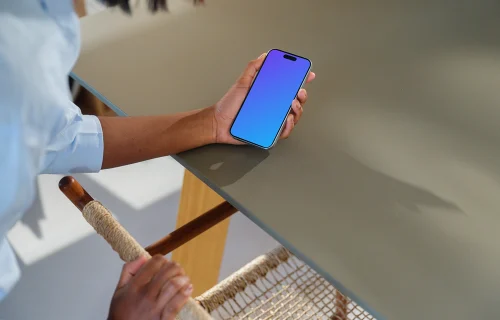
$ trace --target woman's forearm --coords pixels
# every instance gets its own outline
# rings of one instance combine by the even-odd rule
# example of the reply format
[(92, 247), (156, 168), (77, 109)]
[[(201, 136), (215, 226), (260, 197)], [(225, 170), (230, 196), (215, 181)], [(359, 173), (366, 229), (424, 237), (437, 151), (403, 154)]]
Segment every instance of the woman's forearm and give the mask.
[(102, 168), (106, 169), (130, 164), (150, 159), (174, 154), (215, 142), (215, 127), (213, 111), (213, 107), (172, 115), (133, 117), (100, 117), (104, 140), (104, 155)]

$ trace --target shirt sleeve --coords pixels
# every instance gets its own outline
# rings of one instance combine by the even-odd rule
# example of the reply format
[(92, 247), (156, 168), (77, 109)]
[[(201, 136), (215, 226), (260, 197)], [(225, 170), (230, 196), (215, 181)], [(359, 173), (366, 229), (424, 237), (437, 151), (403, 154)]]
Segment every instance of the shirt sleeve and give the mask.
[(65, 111), (67, 122), (65, 126), (51, 137), (51, 142), (45, 154), (42, 173), (58, 173), (62, 174), (73, 173), (91, 173), (100, 171), (102, 165), (104, 149), (104, 145), (102, 128), (98, 117), (87, 115), (82, 115), (80, 110), (75, 106), (71, 104)]
[(101, 168), (103, 153), (103, 139), (101, 125), (96, 117), (82, 115), (80, 109), (71, 102), (68, 87), (68, 74), (77, 58), (79, 47), (79, 23), (71, 1), (34, 1), (0, 0), (0, 260), (0, 300), (10, 291), (19, 278), (20, 272), (13, 252), (5, 238), (6, 233), (23, 215), (35, 198), (35, 189), (36, 177), (39, 173), (96, 172)]

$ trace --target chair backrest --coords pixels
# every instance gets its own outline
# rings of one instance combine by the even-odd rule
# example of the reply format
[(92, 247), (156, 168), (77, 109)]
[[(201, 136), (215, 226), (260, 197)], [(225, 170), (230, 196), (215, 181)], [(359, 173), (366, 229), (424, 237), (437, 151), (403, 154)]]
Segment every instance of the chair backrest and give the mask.
[[(64, 177), (59, 183), (59, 187), (64, 194), (69, 198), (82, 213), (87, 222), (95, 229), (97, 233), (103, 237), (119, 255), (122, 260), (126, 262), (134, 261), (142, 256), (151, 257), (149, 253), (132, 237), (100, 202), (94, 200), (73, 177)], [(210, 320), (213, 318), (196, 302), (191, 297), (176, 318), (180, 320)]]

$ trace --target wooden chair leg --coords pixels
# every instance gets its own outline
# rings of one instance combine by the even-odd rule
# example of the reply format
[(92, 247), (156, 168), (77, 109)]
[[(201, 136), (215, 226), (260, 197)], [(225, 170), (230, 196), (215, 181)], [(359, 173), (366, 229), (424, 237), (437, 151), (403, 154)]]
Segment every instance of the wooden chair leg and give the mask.
[(161, 254), (166, 255), (214, 226), (226, 219), (238, 211), (228, 202), (224, 202), (196, 218), (190, 222), (179, 228), (160, 240), (145, 248), (151, 255)]

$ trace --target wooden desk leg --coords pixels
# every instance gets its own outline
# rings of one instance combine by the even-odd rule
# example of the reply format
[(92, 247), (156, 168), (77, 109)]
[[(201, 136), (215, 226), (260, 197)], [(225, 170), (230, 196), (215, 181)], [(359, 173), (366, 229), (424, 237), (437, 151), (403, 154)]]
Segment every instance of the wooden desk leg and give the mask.
[[(217, 284), (223, 255), (224, 251), (228, 228), (230, 219), (226, 219), (203, 234), (192, 240), (173, 252), (172, 259), (180, 263), (183, 267), (193, 283), (194, 289), (193, 296), (197, 296), (203, 293), (210, 288)], [(181, 195), (176, 229), (224, 201), (223, 199), (186, 169)]]

